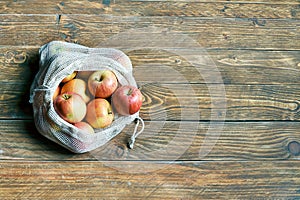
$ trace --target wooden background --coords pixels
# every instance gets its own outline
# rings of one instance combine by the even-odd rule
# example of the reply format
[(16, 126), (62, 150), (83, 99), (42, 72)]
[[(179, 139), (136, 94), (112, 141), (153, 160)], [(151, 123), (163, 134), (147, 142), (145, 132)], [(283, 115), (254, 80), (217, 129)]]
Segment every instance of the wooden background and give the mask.
[[(88, 0), (78, 1), (2, 0), (0, 4), (0, 148), (0, 199), (205, 199), (300, 199), (300, 53), (299, 31), (300, 19), (300, 4), (298, 0), (249, 0), (231, 1), (187, 0), (174, 1), (168, 0)], [(34, 127), (31, 106), (28, 102), (29, 96), (29, 88), (38, 68), (38, 50), (40, 46), (53, 40), (73, 42), (91, 47), (95, 47), (106, 39), (133, 28), (145, 28), (149, 26), (156, 26), (188, 36), (197, 42), (203, 47), (220, 71), (225, 86), (227, 107), (223, 131), (211, 152), (203, 158), (199, 158), (199, 152), (210, 124), (211, 111), (214, 106), (205, 82), (188, 62), (168, 52), (151, 50), (139, 50), (128, 52), (134, 66), (135, 76), (145, 98), (141, 113), (148, 127), (143, 134), (147, 136), (139, 138), (133, 151), (127, 148), (125, 141), (134, 127), (130, 124), (121, 134), (104, 147), (89, 153), (81, 154), (73, 154), (40, 135)], [(159, 149), (166, 149), (176, 134), (182, 135), (183, 141), (174, 143), (179, 149), (173, 149), (165, 156), (143, 157), (143, 152), (152, 153)], [(182, 74), (187, 79), (181, 81), (165, 73), (166, 78), (158, 77), (160, 65), (168, 66)], [(183, 106), (181, 102), (188, 102), (191, 96), (183, 91), (188, 87), (192, 87), (194, 92), (193, 97), (198, 103), (200, 107), (190, 104)], [(195, 133), (189, 128), (199, 125), (191, 144), (185, 144), (184, 136)], [(154, 68), (144, 73), (139, 67), (147, 63), (155, 63)], [(176, 160), (171, 159), (184, 144), (189, 146)], [(171, 86), (180, 91), (180, 95), (176, 95), (169, 90)], [(181, 117), (183, 109), (192, 115)], [(180, 124), (184, 129), (178, 133)], [(221, 87), (223, 83), (214, 83)], [(154, 127), (159, 127), (157, 133)]]

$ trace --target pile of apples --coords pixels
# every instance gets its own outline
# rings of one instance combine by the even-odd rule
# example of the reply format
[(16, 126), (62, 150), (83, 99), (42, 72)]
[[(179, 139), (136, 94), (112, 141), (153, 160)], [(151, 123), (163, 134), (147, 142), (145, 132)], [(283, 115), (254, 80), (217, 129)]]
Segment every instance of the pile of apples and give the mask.
[(120, 85), (118, 80), (112, 70), (100, 70), (98, 71), (76, 71), (64, 78), (56, 89), (53, 96), (53, 105), (55, 110), (61, 118), (87, 133), (95, 133), (94, 129), (103, 128), (108, 127), (113, 121), (115, 116), (114, 112), (116, 112), (120, 115), (131, 115), (139, 111), (142, 104), (142, 95), (139, 89), (133, 86), (127, 85)]

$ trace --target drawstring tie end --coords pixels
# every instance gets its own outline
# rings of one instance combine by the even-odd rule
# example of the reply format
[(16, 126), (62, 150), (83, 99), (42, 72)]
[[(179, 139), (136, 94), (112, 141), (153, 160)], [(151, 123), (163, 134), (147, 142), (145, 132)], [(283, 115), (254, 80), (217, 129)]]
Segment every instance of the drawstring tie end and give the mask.
[[(130, 149), (134, 149), (133, 148), (135, 142), (135, 139), (143, 132), (144, 128), (145, 127), (144, 122), (142, 118), (138, 117), (139, 118), (135, 118), (137, 119), (137, 124), (136, 122), (135, 128), (133, 134), (130, 138), (128, 142), (128, 146)], [(138, 127), (140, 122), (141, 122), (142, 126), (141, 130), (138, 133), (137, 131)]]

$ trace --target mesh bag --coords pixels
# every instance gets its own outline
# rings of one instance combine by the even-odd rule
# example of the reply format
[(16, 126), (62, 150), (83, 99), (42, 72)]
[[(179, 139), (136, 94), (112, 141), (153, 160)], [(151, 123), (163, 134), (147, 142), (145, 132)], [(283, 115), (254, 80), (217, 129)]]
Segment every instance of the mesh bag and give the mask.
[[(113, 123), (105, 128), (95, 129), (95, 134), (88, 134), (62, 119), (55, 110), (53, 104), (53, 95), (56, 89), (63, 79), (75, 71), (94, 71), (106, 69), (113, 71), (117, 78), (120, 85), (128, 85), (137, 86), (134, 78), (132, 74), (132, 66), (130, 60), (122, 51), (110, 48), (90, 48), (76, 44), (57, 41), (53, 41), (41, 47), (39, 51), (40, 57), (40, 65), (39, 70), (31, 86), (30, 102), (33, 106), (34, 122), (37, 129), (40, 133), (49, 139), (76, 153), (82, 153), (90, 151), (99, 147), (105, 144), (123, 130), (125, 126), (137, 120), (137, 123), (134, 132), (129, 141), (129, 145), (132, 149), (135, 137), (143, 131), (144, 124), (143, 121), (139, 116), (139, 112), (128, 116), (122, 116), (115, 113)], [(142, 124), (142, 129), (137, 133), (137, 128), (140, 121)]]

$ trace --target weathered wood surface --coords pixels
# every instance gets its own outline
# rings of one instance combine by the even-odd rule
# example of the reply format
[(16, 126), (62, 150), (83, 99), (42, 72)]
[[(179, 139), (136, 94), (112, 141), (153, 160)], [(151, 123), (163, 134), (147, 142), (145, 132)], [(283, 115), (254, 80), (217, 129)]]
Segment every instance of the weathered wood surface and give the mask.
[[(0, 120), (0, 149), (1, 147), (0, 159), (12, 159), (45, 161), (50, 160), (98, 160), (102, 161), (109, 160), (149, 160), (172, 161), (176, 159), (184, 161), (196, 161), (200, 159), (207, 161), (244, 161), (255, 160), (259, 161), (272, 160), (299, 160), (300, 149), (297, 151), (295, 142), (300, 141), (300, 123), (284, 122), (249, 122), (245, 123), (235, 122), (215, 123), (205, 122), (180, 122), (176, 121), (170, 122), (146, 122), (145, 132), (137, 138), (137, 142), (133, 150), (128, 149), (126, 142), (129, 138), (134, 128), (132, 124), (126, 127), (121, 134), (106, 145), (89, 153), (81, 154), (75, 154), (71, 153), (40, 135), (32, 126), (32, 120), (20, 120), (14, 121)], [(222, 125), (223, 129), (218, 138), (211, 140), (207, 140), (212, 133), (207, 130), (218, 125)], [(199, 150), (206, 145), (210, 145), (214, 147), (205, 157), (201, 157), (203, 152)], [(159, 149), (168, 150), (168, 155), (154, 153)]]
[[(37, 1), (23, 1), (0, 1), (0, 185), (0, 199), (171, 199), (300, 199), (299, 161), (300, 149), (300, 66), (299, 19), (300, 3), (296, 0), (282, 1), (278, 0), (266, 1), (247, 0), (235, 1), (188, 0), (173, 1), (169, 0), (79, 1)], [(131, 29), (143, 30), (136, 35), (132, 34), (123, 44), (108, 44), (122, 47), (132, 61), (134, 68), (134, 75), (144, 95), (144, 103), (140, 113), (146, 124), (146, 130), (137, 139), (133, 150), (128, 149), (126, 143), (134, 128), (134, 124), (128, 125), (121, 134), (99, 149), (83, 154), (74, 154), (41, 136), (34, 127), (31, 106), (28, 102), (30, 85), (38, 69), (38, 48), (49, 41), (58, 40), (73, 42), (92, 47), (103, 47), (109, 39)], [(192, 57), (197, 55), (209, 63), (198, 69), (181, 55), (177, 55), (172, 51), (157, 49), (141, 49), (130, 51), (130, 43), (135, 44), (143, 37), (149, 37), (147, 27), (155, 26), (169, 33), (173, 32), (190, 38), (199, 44), (199, 48), (189, 48), (185, 53)], [(150, 35), (155, 39), (161, 36), (160, 31)], [(190, 44), (184, 40), (181, 45), (186, 48)], [(224, 87), (225, 95), (220, 91)]]
[[(218, 83), (223, 84), (256, 85), (254, 84), (279, 85), (300, 84), (300, 59), (298, 51), (281, 51), (233, 50), (208, 50), (203, 48), (198, 50), (187, 52), (190, 56), (198, 56), (205, 59), (210, 59), (221, 74), (222, 80), (214, 79), (209, 81), (203, 79), (202, 75), (210, 72), (211, 66), (204, 66), (200, 68), (193, 65), (182, 57), (171, 52), (159, 50), (148, 50), (144, 49), (126, 52), (133, 64), (134, 70), (134, 75), (138, 81), (144, 84), (149, 83), (187, 83), (214, 84)], [(6, 83), (13, 82), (18, 78), (18, 83), (26, 85), (31, 81), (38, 69), (38, 47), (28, 47), (24, 46), (8, 47), (0, 47), (0, 65), (1, 69), (0, 80)], [(169, 72), (167, 77), (165, 72)], [(177, 76), (180, 74), (183, 78)], [(173, 74), (170, 70), (174, 70)]]
[[(216, 120), (220, 119), (215, 115), (226, 115), (226, 121), (263, 120), (269, 121), (276, 120), (288, 120), (298, 121), (300, 118), (299, 101), (300, 95), (298, 89), (300, 85), (279, 86), (281, 85), (226, 85), (225, 88), (226, 93), (217, 92), (218, 85), (211, 85), (212, 92), (210, 93), (205, 84), (182, 84), (178, 85), (172, 84), (146, 84), (140, 87), (145, 99), (141, 111), (141, 116), (146, 120), (165, 120), (169, 121), (176, 120)], [(13, 85), (3, 83), (1, 87), (3, 100), (1, 100), (2, 110), (0, 117), (3, 119), (11, 118), (12, 119), (32, 119), (31, 105), (28, 103), (29, 99), (28, 90), (24, 90), (22, 85)], [(188, 116), (186, 113), (190, 113)]]
[[(0, 15), (0, 33), (1, 41), (0, 45), (27, 46), (39, 46), (53, 40), (65, 40), (82, 44), (93, 47), (101, 45), (103, 41), (123, 31), (133, 29), (145, 29), (141, 34), (147, 34), (148, 30), (147, 27), (158, 27), (163, 30), (176, 32), (188, 36), (197, 42), (201, 47), (208, 48), (245, 49), (257, 49), (300, 50), (298, 25), (300, 24), (298, 20), (282, 19), (262, 19), (254, 20), (246, 18), (212, 18), (190, 17), (185, 18), (162, 16), (147, 17), (103, 15), (62, 15), (59, 17), (56, 15)], [(133, 37), (126, 42), (136, 42)], [(159, 37), (162, 33), (158, 33), (152, 37)]]
[[(36, 199), (100, 199), (105, 198), (128, 199), (245, 199), (266, 199), (264, 198), (296, 199), (300, 198), (299, 189), (300, 180), (295, 175), (300, 173), (300, 163), (296, 161), (288, 162), (185, 162), (172, 163), (138, 162), (134, 163), (130, 162), (122, 162), (124, 172), (117, 169), (120, 163), (116, 162), (34, 162), (12, 161), (4, 161), (0, 163), (0, 188), (1, 186), (0, 198), (5, 199), (25, 198)], [(143, 173), (133, 173), (127, 172), (133, 170), (140, 172), (143, 170)], [(150, 173), (147, 171), (155, 168), (158, 170)]]
[(59, 0), (51, 1), (45, 1), (33, 0), (28, 2), (16, 1), (12, 2), (4, 1), (0, 1), (0, 13), (13, 14), (89, 14), (106, 14), (120, 16), (174, 16), (187, 17), (198, 16), (202, 17), (253, 18), (299, 18), (299, 8), (297, 0), (285, 1), (240, 1), (236, 2), (232, 1), (195, 1), (191, 0), (177, 1), (132, 1), (128, 0), (116, 1), (90, 1), (86, 0), (82, 1), (63, 1)]

